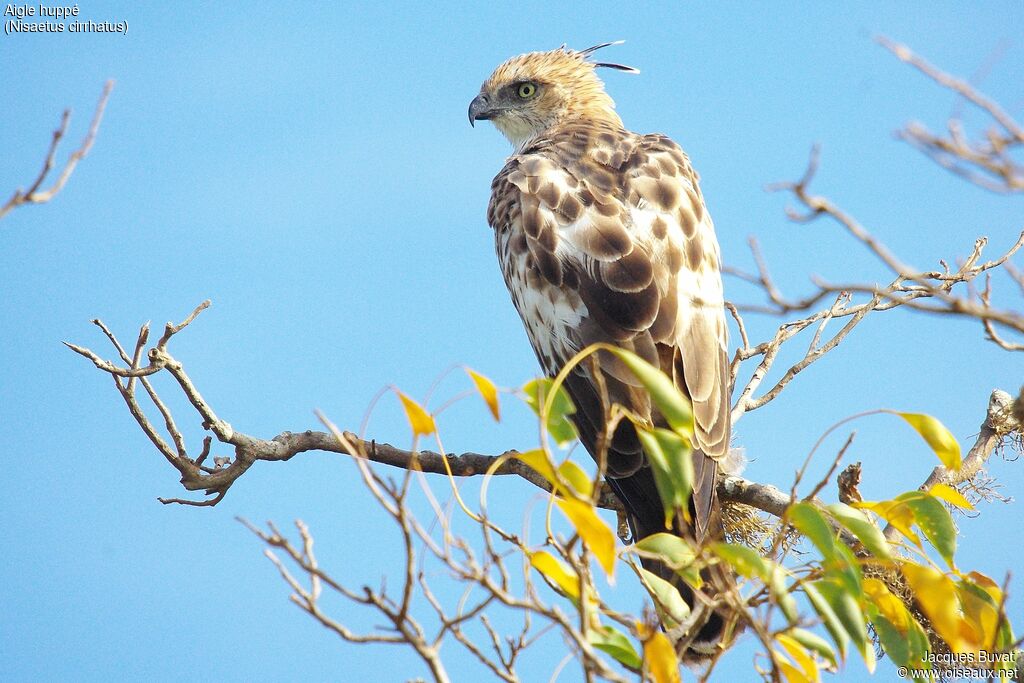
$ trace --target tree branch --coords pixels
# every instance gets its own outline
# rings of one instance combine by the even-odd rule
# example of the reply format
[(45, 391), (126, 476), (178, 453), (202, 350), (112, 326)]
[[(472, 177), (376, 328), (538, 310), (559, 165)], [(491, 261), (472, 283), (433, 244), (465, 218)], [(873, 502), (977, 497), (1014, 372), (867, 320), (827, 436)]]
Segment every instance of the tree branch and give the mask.
[(878, 36), (876, 42), (905, 63), (910, 65), (942, 87), (950, 90), (990, 117), (992, 125), (983, 138), (969, 141), (964, 131), (964, 123), (957, 117), (951, 117), (947, 123), (948, 137), (931, 133), (926, 126), (917, 122), (908, 123), (896, 136), (923, 153), (937, 164), (978, 187), (994, 192), (1005, 194), (1024, 191), (1024, 166), (1012, 155), (1024, 146), (1024, 128), (995, 102), (981, 93), (968, 82), (945, 73), (911, 51), (907, 46), (899, 44), (883, 36)]
[(8, 201), (0, 207), (0, 219), (19, 206), (26, 204), (41, 204), (49, 201), (61, 191), (79, 163), (90, 151), (98, 131), (106, 105), (114, 85), (114, 80), (107, 80), (93, 115), (93, 118), (87, 133), (80, 146), (69, 157), (53, 184), (47, 189), (40, 189), (55, 165), (56, 153), (60, 143), (67, 131), (70, 121), (71, 109), (64, 110), (59, 127), (53, 133), (49, 149), (40, 172), (27, 190), (18, 189)]
[[(1022, 425), (1014, 415), (1013, 409), (1014, 399), (1007, 393), (998, 389), (991, 392), (985, 417), (975, 442), (962, 462), (961, 468), (956, 471), (950, 470), (943, 466), (937, 466), (918, 489), (926, 491), (936, 484), (943, 483), (954, 487), (970, 481), (979, 474), (988, 460), (1007, 436), (1022, 429)], [(894, 539), (898, 532), (890, 523), (884, 530), (885, 537), (890, 540)]]

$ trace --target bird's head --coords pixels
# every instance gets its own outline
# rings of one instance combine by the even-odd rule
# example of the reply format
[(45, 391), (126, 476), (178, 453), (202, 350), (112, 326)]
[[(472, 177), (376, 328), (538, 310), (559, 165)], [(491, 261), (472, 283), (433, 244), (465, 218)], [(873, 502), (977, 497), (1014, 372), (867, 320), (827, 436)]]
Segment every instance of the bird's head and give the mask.
[(604, 90), (603, 82), (595, 74), (595, 68), (604, 67), (635, 73), (637, 69), (617, 64), (589, 61), (588, 57), (597, 50), (618, 43), (606, 43), (580, 51), (567, 49), (563, 46), (553, 51), (528, 53), (514, 57), (501, 64), (483, 84), (479, 93), (470, 104), (469, 117), (471, 125), (477, 120), (490, 120), (519, 150), (529, 141), (557, 124), (574, 119), (593, 119), (609, 121), (621, 126), (621, 121), (614, 110), (614, 102)]

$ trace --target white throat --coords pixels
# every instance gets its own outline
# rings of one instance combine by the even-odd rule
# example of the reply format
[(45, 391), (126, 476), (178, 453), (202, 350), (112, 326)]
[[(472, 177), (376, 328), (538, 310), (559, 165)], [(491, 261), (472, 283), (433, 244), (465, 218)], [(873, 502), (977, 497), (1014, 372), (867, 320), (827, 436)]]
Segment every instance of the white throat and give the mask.
[(501, 116), (492, 121), (497, 129), (508, 139), (515, 149), (515, 153), (521, 153), (536, 136), (537, 134), (533, 127), (526, 121), (517, 117)]

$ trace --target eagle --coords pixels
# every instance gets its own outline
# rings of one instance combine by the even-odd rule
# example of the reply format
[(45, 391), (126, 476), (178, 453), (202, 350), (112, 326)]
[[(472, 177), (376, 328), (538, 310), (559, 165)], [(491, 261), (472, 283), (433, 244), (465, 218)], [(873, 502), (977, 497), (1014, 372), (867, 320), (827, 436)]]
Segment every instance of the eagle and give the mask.
[[(626, 129), (595, 70), (602, 67), (635, 73), (632, 67), (591, 60), (594, 52), (615, 43), (606, 43), (579, 51), (562, 48), (516, 56), (496, 67), (469, 106), (469, 121), (490, 120), (515, 148), (493, 181), (487, 214), (504, 280), (544, 373), (553, 378), (579, 350), (599, 341), (627, 349), (661, 369), (692, 402), (695, 423), (693, 459), (695, 477), (688, 523), (678, 520), (671, 532), (698, 542), (721, 538), (723, 529), (715, 482), (730, 441), (729, 368), (719, 245), (690, 160), (676, 142), (661, 134), (640, 135)], [(659, 427), (666, 423), (632, 373), (611, 354), (602, 352), (570, 373), (564, 384), (577, 410), (572, 416), (581, 442), (598, 463), (604, 457), (606, 481), (624, 507), (632, 538), (638, 539), (666, 530), (664, 510), (652, 474), (633, 424), (623, 420), (600, 453), (608, 403), (617, 403)], [(687, 654), (705, 657), (721, 643), (725, 618), (711, 611), (691, 638)], [(692, 609), (698, 609), (693, 591), (681, 581), (673, 580)], [(648, 568), (674, 579), (668, 568), (651, 562)]]

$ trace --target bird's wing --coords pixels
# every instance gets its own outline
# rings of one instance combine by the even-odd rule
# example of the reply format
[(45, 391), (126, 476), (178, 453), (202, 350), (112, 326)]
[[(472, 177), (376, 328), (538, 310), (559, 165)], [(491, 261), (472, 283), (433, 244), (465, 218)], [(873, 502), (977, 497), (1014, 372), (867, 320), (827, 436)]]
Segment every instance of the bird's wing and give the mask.
[[(579, 349), (596, 342), (607, 342), (630, 350), (663, 369), (692, 400), (695, 418), (696, 474), (694, 500), (699, 536), (703, 536), (714, 507), (716, 461), (727, 453), (730, 430), (726, 323), (724, 318), (718, 244), (689, 161), (677, 144), (661, 135), (639, 136), (609, 127), (580, 126), (559, 131), (512, 158), (494, 183), (489, 219), (497, 234), (499, 252), (508, 285), (542, 364), (549, 373), (555, 372)], [(598, 354), (602, 378), (610, 399), (657, 423), (661, 419), (631, 373), (609, 354)], [(581, 438), (592, 454), (605, 419), (595, 379), (583, 368), (566, 386), (577, 404)], [(611, 477), (627, 477), (643, 464), (639, 446), (627, 425), (609, 449), (608, 471)]]

